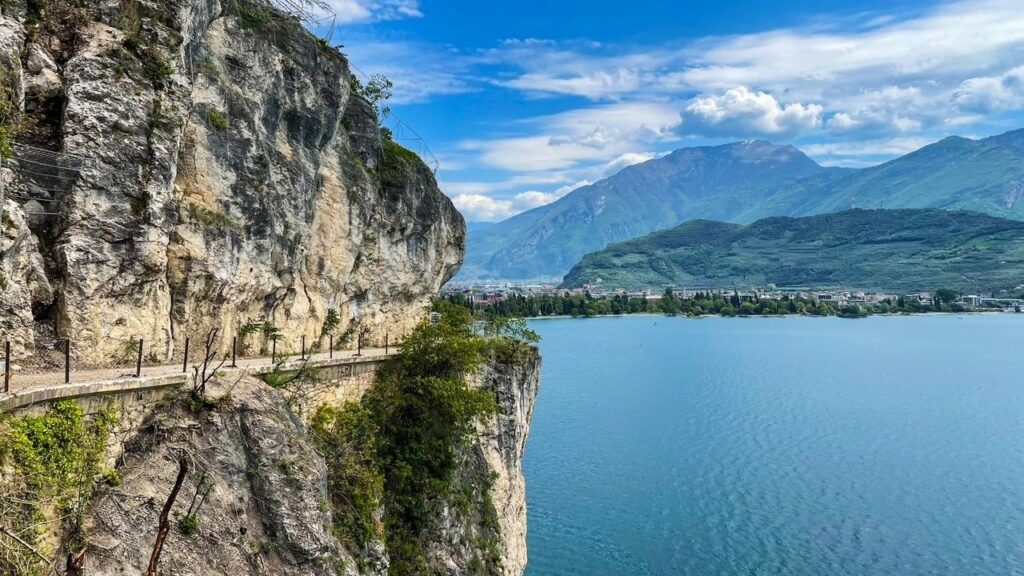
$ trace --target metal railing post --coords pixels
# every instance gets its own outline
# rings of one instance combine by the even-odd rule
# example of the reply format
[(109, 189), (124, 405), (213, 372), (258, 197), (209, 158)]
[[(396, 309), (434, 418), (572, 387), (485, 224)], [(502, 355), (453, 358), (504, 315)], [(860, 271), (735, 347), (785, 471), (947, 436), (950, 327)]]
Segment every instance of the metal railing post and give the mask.
[(237, 350), (237, 336), (234, 336), (232, 342), (232, 361), (231, 368), (237, 368), (236, 358)]
[(334, 344), (333, 337), (333, 333), (332, 333), (330, 334), (329, 335), (329, 358), (333, 360)]
[(389, 352), (389, 335), (387, 332), (385, 335), (385, 354), (387, 355)]
[(357, 351), (355, 355), (356, 356), (361, 356), (362, 335), (361, 331), (357, 333)]
[(183, 373), (187, 374), (188, 370), (188, 360), (190, 339), (187, 336), (185, 340), (183, 359)]
[(8, 339), (5, 344), (4, 376), (4, 392), (7, 393), (10, 391), (10, 376), (11, 364), (10, 360), (11, 354), (11, 345)]
[(71, 362), (70, 358), (71, 354), (71, 343), (70, 338), (65, 340), (65, 384), (70, 384), (70, 366)]
[(140, 338), (139, 341), (136, 370), (135, 377), (140, 379), (141, 375), (142, 363), (143, 355), (144, 339)]

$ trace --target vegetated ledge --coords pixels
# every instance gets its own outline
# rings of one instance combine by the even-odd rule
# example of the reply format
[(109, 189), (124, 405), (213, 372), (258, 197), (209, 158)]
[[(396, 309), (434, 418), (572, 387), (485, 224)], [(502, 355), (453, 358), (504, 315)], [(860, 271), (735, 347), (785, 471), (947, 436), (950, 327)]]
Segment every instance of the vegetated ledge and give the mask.
[[(220, 379), (201, 399), (182, 394), (150, 407), (147, 416), (130, 426), (116, 405), (91, 418), (69, 400), (55, 402), (45, 415), (0, 419), (0, 502), (9, 507), (2, 518), (0, 572), (28, 573), (46, 566), (36, 552), (62, 565), (67, 554), (84, 551), (90, 575), (145, 573), (157, 531), (159, 513), (175, 480), (182, 454), (192, 463), (172, 511), (171, 529), (160, 559), (160, 573), (191, 574), (375, 575), (428, 573), (520, 575), (525, 567), (525, 497), (521, 461), (539, 380), (539, 357), (532, 346), (491, 340), (467, 336), (448, 351), (474, 349), (472, 379), (440, 383), (404, 371), (401, 358), (390, 359), (361, 402), (326, 407), (319, 401), (333, 384), (320, 380), (316, 370), (301, 370), (286, 378), (267, 378), (274, 386), (250, 377)], [(393, 471), (409, 469), (423, 496), (413, 496)], [(390, 430), (380, 429), (382, 410), (401, 410), (407, 420), (389, 419)], [(402, 453), (429, 448), (426, 460), (411, 460), (401, 467)], [(409, 394), (414, 391), (436, 411), (420, 412)], [(413, 518), (425, 523), (415, 531), (401, 532)], [(422, 358), (407, 358), (404, 366), (423, 365)], [(330, 419), (331, 414), (359, 415), (354, 418)], [(7, 534), (19, 535), (26, 545), (13, 541)]]

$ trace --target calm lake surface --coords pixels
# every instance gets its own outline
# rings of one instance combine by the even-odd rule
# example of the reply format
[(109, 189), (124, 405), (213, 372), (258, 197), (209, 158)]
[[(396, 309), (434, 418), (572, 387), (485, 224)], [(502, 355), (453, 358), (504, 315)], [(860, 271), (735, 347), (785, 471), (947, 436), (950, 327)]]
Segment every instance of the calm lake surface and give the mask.
[(528, 487), (530, 576), (599, 575), (793, 575), (826, 576), (1001, 575), (1024, 574), (1024, 315), (940, 315), (853, 320), (809, 318), (685, 319), (654, 317), (533, 321), (542, 336), (543, 379), (524, 465)]

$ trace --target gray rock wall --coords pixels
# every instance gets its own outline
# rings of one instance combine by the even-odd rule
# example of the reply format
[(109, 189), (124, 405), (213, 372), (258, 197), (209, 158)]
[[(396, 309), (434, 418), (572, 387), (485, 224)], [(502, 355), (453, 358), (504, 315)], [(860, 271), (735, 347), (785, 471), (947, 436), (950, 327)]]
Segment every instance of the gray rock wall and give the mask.
[[(338, 312), (341, 334), (359, 325), (370, 342), (399, 336), (417, 322), (423, 307), (461, 264), (465, 241), (464, 220), (440, 191), (429, 168), (380, 140), (374, 110), (350, 91), (348, 61), (287, 18), (259, 11), (256, 4), (210, 0), (91, 0), (80, 18), (71, 20), (73, 43), (59, 33), (36, 32), (27, 47), (24, 6), (7, 7), (0, 19), (0, 59), (13, 93), (26, 93), (23, 103), (46, 102), (46, 106), (25, 105), (25, 116), (40, 119), (29, 133), (35, 145), (90, 159), (53, 205), (60, 216), (28, 216), (37, 245), (21, 244), (35, 253), (21, 259), (41, 261), (51, 293), (30, 286), (31, 297), (0, 301), (12, 311), (3, 328), (28, 349), (37, 344), (41, 324), (73, 340), (77, 363), (106, 364), (132, 339), (145, 338), (148, 349), (165, 359), (180, 355), (185, 336), (195, 340), (212, 328), (220, 329), (222, 349), (245, 322), (266, 321), (280, 328), (285, 348), (296, 347), (300, 335), (315, 342), (330, 308)], [(15, 168), (6, 177), (8, 196), (30, 188)], [(0, 250), (7, 250), (17, 229), (5, 223)], [(16, 284), (23, 275), (5, 259), (4, 269)], [(54, 98), (61, 98), (60, 114), (46, 116)], [(55, 77), (63, 85), (57, 97), (52, 94)]]

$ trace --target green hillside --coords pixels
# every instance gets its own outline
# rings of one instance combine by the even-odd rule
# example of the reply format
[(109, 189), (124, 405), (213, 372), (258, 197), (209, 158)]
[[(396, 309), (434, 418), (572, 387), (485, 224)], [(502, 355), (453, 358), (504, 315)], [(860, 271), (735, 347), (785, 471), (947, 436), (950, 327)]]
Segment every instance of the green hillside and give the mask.
[(588, 284), (607, 288), (656, 287), (666, 286), (727, 288), (775, 285), (783, 287), (839, 287), (872, 290), (916, 291), (947, 287), (973, 292), (1008, 290), (1024, 284), (1024, 222), (964, 211), (906, 210), (854, 210), (802, 218), (772, 217), (746, 225), (700, 220), (615, 245), (586, 256), (564, 277), (564, 287), (581, 287)]

